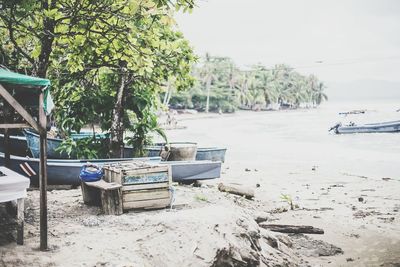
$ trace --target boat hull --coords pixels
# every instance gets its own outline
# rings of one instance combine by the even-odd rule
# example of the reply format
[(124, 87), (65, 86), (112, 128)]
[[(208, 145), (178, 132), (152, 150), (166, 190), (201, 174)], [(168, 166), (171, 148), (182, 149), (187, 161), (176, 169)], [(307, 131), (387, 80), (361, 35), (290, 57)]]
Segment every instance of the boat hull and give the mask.
[[(30, 155), (25, 136), (10, 136), (9, 139), (10, 144), (9, 147), (10, 150), (10, 154), (15, 155), (21, 156)], [(5, 152), (4, 145), (4, 135), (0, 133), (0, 152)]]
[[(61, 152), (56, 151), (63, 141), (62, 139), (54, 138), (47, 138), (47, 155), (48, 159), (65, 159), (74, 158), (73, 156), (69, 157), (67, 153)], [(30, 131), (25, 131), (25, 140), (26, 144), (25, 145), (29, 150), (34, 158), (39, 158), (40, 152), (39, 148), (40, 140), (40, 136), (37, 134)], [(124, 147), (124, 158), (132, 158), (134, 153), (132, 147)], [(73, 134), (72, 137), (74, 139), (80, 139), (90, 137), (89, 133), (84, 133), (82, 134)], [(96, 136), (102, 139), (107, 137), (103, 134), (97, 134)]]
[[(171, 165), (172, 179), (175, 182), (190, 182), (196, 180), (202, 180), (219, 178), (221, 173), (221, 162), (211, 161), (181, 161), (161, 162), (160, 157), (151, 157), (147, 158), (132, 158), (85, 160), (68, 160), (48, 159), (47, 164), (48, 184), (55, 185), (80, 185), (79, 173), (83, 165), (89, 162), (100, 165), (101, 166), (105, 164), (134, 160), (149, 161), (159, 164), (159, 163)], [(10, 169), (11, 169), (22, 175), (27, 176), (19, 164), (27, 164), (34, 170), (35, 174), (30, 177), (31, 183), (37, 185), (39, 180), (38, 174), (39, 172), (39, 159), (15, 156), (12, 155), (10, 162), (11, 164)], [(4, 166), (4, 154), (0, 152), (0, 165)]]
[(169, 161), (171, 162), (165, 161), (160, 164), (167, 164), (171, 166), (172, 178), (173, 182), (192, 182), (198, 180), (206, 180), (219, 178), (221, 173), (221, 162), (219, 161)]
[(366, 124), (362, 125), (346, 126), (340, 126), (336, 128), (335, 132), (338, 134), (342, 134), (361, 133), (391, 133), (400, 132), (400, 121), (392, 121), (394, 122), (374, 123)]
[[(79, 185), (80, 183), (79, 174), (82, 166), (88, 162), (100, 165), (101, 166), (105, 164), (109, 163), (133, 160), (148, 160), (157, 163), (161, 162), (159, 157), (155, 157), (153, 158), (134, 158), (112, 159), (84, 160), (69, 160), (47, 159), (47, 166), (48, 184), (55, 185)], [(11, 163), (10, 169), (22, 175), (27, 176), (27, 174), (21, 169), (20, 164), (27, 163), (33, 169), (36, 174), (29, 177), (31, 179), (31, 183), (37, 185), (39, 180), (38, 178), (39, 170), (39, 159), (33, 158), (15, 156), (11, 155), (10, 165)], [(4, 154), (0, 152), (0, 165), (4, 166)]]
[[(218, 161), (225, 162), (225, 160), (226, 148), (219, 148), (215, 147), (203, 148), (199, 147), (201, 148), (197, 148), (197, 152), (196, 155), (195, 160), (204, 161), (202, 160)], [(147, 151), (147, 155), (148, 157), (152, 157), (159, 156), (162, 148), (162, 146), (156, 146), (150, 146), (144, 149)]]

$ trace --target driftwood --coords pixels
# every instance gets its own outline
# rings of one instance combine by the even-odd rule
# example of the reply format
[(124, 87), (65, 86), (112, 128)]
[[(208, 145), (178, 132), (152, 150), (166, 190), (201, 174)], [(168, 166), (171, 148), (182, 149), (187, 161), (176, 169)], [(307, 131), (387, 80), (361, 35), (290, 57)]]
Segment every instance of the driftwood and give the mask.
[(260, 227), (271, 231), (285, 233), (292, 233), (301, 234), (299, 233), (308, 234), (324, 234), (324, 230), (322, 229), (311, 226), (303, 225), (289, 225), (269, 224), (260, 224)]
[(248, 199), (250, 199), (254, 198), (254, 190), (249, 188), (244, 187), (237, 185), (225, 185), (222, 183), (221, 182), (218, 186), (219, 191), (224, 192), (225, 192), (237, 195), (244, 196)]

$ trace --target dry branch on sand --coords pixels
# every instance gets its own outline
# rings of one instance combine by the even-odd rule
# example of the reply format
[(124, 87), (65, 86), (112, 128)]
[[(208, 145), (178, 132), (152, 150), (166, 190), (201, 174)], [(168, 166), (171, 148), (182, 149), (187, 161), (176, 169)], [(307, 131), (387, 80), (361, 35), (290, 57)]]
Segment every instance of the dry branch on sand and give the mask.
[(260, 224), (260, 227), (267, 229), (274, 232), (288, 233), (303, 234), (324, 234), (324, 230), (322, 229), (311, 226), (305, 225), (292, 225), (272, 224)]
[(254, 198), (254, 191), (253, 189), (238, 185), (228, 185), (221, 183), (218, 186), (219, 191), (229, 193), (246, 197), (247, 199), (251, 199)]

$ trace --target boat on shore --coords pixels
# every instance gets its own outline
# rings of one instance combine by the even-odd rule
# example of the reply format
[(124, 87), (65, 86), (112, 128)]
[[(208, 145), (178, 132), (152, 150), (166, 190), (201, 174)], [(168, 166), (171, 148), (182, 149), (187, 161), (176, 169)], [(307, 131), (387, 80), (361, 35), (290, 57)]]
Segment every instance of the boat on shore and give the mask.
[[(31, 155), (27, 145), (26, 137), (22, 136), (10, 135), (9, 138), (10, 146), (9, 144), (10, 154), (14, 155), (21, 156)], [(0, 133), (0, 152), (4, 152), (5, 151), (4, 144), (4, 135)]]
[[(202, 160), (219, 161), (224, 162), (225, 158), (226, 148), (211, 147), (207, 147), (201, 148), (197, 148), (195, 160)], [(65, 152), (61, 153), (55, 150), (62, 144), (63, 140), (58, 138), (48, 138), (47, 141), (48, 152), (47, 154), (49, 159), (66, 159), (69, 157)], [(39, 135), (31, 131), (26, 130), (25, 132), (27, 145), (31, 153), (34, 158), (39, 158), (39, 144), (40, 140)], [(144, 156), (151, 157), (159, 157), (162, 149), (165, 143), (157, 143), (153, 146), (149, 146), (144, 149), (148, 153)], [(124, 148), (124, 158), (132, 158), (134, 153), (133, 148), (128, 146)], [(192, 142), (176, 142), (173, 144), (183, 144), (192, 145), (197, 144)], [(89, 137), (91, 135), (85, 134), (74, 134), (78, 138), (85, 138), (81, 136)], [(17, 155), (23, 156), (27, 154), (18, 153)], [(0, 152), (4, 152), (4, 150), (0, 150)]]
[(351, 115), (364, 114), (368, 111), (364, 109), (365, 110), (353, 110), (345, 112), (339, 112), (339, 115), (346, 115), (344, 116)]
[[(48, 159), (68, 159), (69, 157), (67, 153), (63, 152), (57, 151), (57, 149), (63, 141), (63, 139), (57, 138), (47, 138), (47, 155)], [(26, 145), (29, 150), (34, 158), (39, 158), (40, 151), (39, 150), (40, 137), (38, 134), (28, 130), (24, 130), (25, 138)], [(72, 134), (71, 137), (75, 140), (92, 137), (94, 133), (85, 132), (77, 134)], [(133, 158), (133, 147), (124, 147), (124, 158)], [(96, 134), (96, 138), (104, 139), (108, 137), (104, 134)], [(1, 152), (5, 152), (2, 149)]]
[[(204, 160), (215, 161), (219, 161), (224, 162), (225, 160), (226, 148), (212, 147), (198, 147), (196, 155), (195, 160), (201, 161)], [(147, 152), (146, 156), (151, 157), (159, 156), (163, 147), (167, 144), (164, 143), (156, 143), (155, 145), (146, 147), (145, 150)], [(174, 143), (177, 144), (195, 144), (197, 143), (187, 142), (182, 142), (178, 143)]]
[(347, 125), (343, 125), (339, 123), (332, 127), (329, 131), (334, 131), (334, 133), (339, 134), (363, 133), (389, 133), (400, 132), (400, 121), (389, 121), (391, 122), (374, 123), (364, 124), (360, 124), (358, 125), (352, 122)]
[[(61, 159), (48, 159), (47, 164), (48, 184), (55, 185), (80, 185), (79, 173), (83, 165), (89, 162), (101, 166), (105, 164), (135, 160), (140, 161), (148, 161), (157, 164), (167, 164), (171, 166), (172, 178), (173, 182), (190, 182), (196, 180), (214, 179), (220, 177), (221, 169), (221, 162), (211, 161), (181, 161), (161, 162), (161, 157), (146, 157), (142, 158), (124, 158), (102, 159), (85, 160)], [(38, 184), (39, 163), (39, 159), (11, 155), (10, 160), (10, 168), (14, 171), (30, 178), (32, 184)], [(0, 153), (0, 166), (4, 166), (4, 153)]]

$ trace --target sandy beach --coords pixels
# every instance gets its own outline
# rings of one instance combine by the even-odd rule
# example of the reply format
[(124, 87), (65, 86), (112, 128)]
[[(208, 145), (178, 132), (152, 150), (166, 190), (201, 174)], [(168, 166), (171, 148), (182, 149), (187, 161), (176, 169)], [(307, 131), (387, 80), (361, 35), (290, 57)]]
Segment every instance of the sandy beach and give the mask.
[[(327, 130), (338, 120), (371, 121), (391, 120), (399, 117), (395, 103), (363, 104), (356, 105), (343, 103), (339, 105), (327, 104), (317, 109), (268, 112), (241, 112), (223, 115), (213, 114), (181, 115), (177, 116), (178, 124), (187, 128), (168, 131), (169, 141), (195, 141), (201, 146), (224, 146), (228, 148), (221, 178), (208, 182), (200, 187), (176, 185), (176, 202), (171, 209), (141, 212), (131, 212), (118, 216), (104, 216), (98, 208), (84, 206), (80, 189), (49, 191), (49, 242), (51, 250), (47, 252), (38, 252), (39, 203), (37, 190), (29, 191), (26, 207), (25, 246), (17, 246), (13, 241), (0, 246), (0, 266), (246, 266), (400, 266), (400, 196), (400, 173), (398, 153), (400, 146), (400, 134), (377, 134), (331, 135)], [(263, 229), (262, 224), (258, 224), (259, 218), (270, 224), (310, 225), (325, 230), (323, 235), (292, 236)], [(217, 186), (219, 182), (236, 184), (256, 190), (254, 201), (218, 191)], [(343, 118), (337, 112), (358, 108), (369, 109), (366, 114)], [(289, 202), (282, 199), (282, 194), (293, 200), (294, 210), (290, 209)]]

